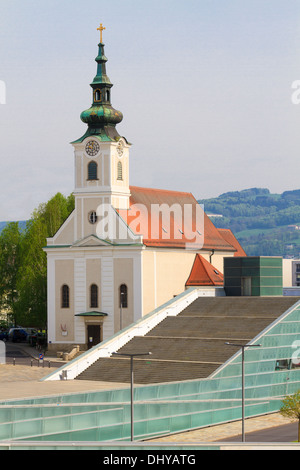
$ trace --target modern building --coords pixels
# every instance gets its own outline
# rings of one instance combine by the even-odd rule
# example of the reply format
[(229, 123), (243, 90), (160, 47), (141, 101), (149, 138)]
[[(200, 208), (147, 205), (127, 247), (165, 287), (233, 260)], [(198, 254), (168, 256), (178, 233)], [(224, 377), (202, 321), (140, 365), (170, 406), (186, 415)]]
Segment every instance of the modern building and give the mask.
[(283, 282), (285, 287), (300, 287), (300, 259), (284, 259), (283, 262), (283, 274), (284, 278)]
[(235, 257), (231, 259), (224, 259), (224, 286), (226, 295), (231, 296), (283, 296), (283, 282), (282, 257)]
[(284, 295), (289, 296), (300, 296), (300, 259), (283, 259), (283, 291)]

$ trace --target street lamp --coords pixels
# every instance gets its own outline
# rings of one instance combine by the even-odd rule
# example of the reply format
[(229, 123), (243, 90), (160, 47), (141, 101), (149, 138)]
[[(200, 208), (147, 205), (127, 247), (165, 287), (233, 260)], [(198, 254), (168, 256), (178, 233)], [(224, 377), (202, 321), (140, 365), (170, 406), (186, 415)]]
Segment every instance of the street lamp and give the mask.
[(248, 345), (244, 345), (235, 343), (231, 343), (227, 342), (225, 344), (229, 346), (232, 346), (242, 348), (242, 442), (246, 442), (245, 435), (245, 350), (246, 348), (255, 347), (261, 347), (261, 344)]
[(131, 368), (131, 441), (134, 441), (134, 378), (133, 361), (134, 357), (147, 356), (151, 355), (152, 353), (151, 352), (143, 353), (119, 353), (115, 352), (111, 355), (118, 356), (128, 357), (130, 358)]

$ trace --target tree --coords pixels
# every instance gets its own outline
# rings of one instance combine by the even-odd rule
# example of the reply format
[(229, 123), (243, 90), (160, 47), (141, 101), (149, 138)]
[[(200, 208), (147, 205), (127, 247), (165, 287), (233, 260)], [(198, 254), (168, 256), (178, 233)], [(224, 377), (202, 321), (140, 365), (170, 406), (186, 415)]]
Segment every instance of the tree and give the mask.
[(27, 224), (23, 240), (21, 254), (21, 268), (19, 272), (17, 286), (19, 295), (16, 309), (19, 323), (25, 326), (34, 326), (45, 329), (47, 320), (47, 258), (43, 248), (47, 244), (46, 239), (53, 236), (55, 234), (74, 208), (74, 199), (73, 195), (66, 198), (60, 193), (58, 193), (46, 203), (40, 205), (38, 209), (34, 211), (31, 219)]
[(22, 245), (21, 256), (21, 269), (19, 269), (17, 287), (19, 296), (16, 308), (16, 312), (19, 324), (23, 326), (29, 326), (42, 328), (46, 328), (47, 310), (47, 262), (43, 247), (46, 243), (47, 233), (45, 225), (38, 217), (31, 219), (27, 225)]
[(1, 308), (7, 311), (13, 318), (14, 324), (17, 325), (17, 309), (18, 291), (17, 286), (18, 280), (18, 276), (21, 266), (21, 250), (23, 235), (17, 222), (10, 222), (2, 231), (0, 237), (0, 298)]
[(289, 396), (287, 396), (283, 401), (283, 405), (281, 409), (280, 408), (280, 413), (285, 417), (293, 421), (298, 420), (298, 442), (300, 442), (300, 390), (293, 395)]
[(46, 203), (40, 205), (26, 225), (26, 229), (22, 230), (17, 222), (8, 223), (0, 235), (0, 308), (12, 315), (15, 326), (19, 325), (45, 328), (47, 319), (47, 258), (43, 248), (47, 244), (46, 239), (53, 236), (74, 209), (74, 196), (65, 197), (58, 193)]

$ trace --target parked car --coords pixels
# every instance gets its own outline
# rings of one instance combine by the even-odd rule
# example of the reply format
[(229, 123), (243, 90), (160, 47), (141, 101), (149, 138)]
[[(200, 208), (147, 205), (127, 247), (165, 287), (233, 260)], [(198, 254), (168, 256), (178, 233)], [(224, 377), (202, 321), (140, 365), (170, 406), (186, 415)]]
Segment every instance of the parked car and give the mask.
[(28, 343), (30, 340), (31, 336), (36, 335), (38, 331), (36, 328), (29, 328), (25, 327), (27, 328), (23, 328), (27, 333), (28, 334), (27, 339)]
[(8, 336), (8, 340), (14, 342), (18, 342), (27, 341), (28, 332), (23, 328), (11, 328), (9, 331)]

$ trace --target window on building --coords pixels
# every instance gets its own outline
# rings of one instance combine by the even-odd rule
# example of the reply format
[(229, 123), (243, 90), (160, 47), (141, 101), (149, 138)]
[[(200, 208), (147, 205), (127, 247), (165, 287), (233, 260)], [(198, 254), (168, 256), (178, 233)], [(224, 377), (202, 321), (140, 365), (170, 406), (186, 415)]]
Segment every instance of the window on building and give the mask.
[(110, 101), (110, 92), (108, 89), (106, 92), (106, 101)]
[(97, 221), (97, 216), (96, 211), (91, 211), (88, 216), (88, 219), (91, 224), (95, 224)]
[(97, 180), (98, 178), (98, 166), (96, 162), (93, 161), (88, 164), (88, 180)]
[(68, 285), (64, 285), (62, 286), (61, 295), (61, 307), (64, 308), (69, 308), (70, 306), (70, 290)]
[(296, 359), (281, 359), (276, 361), (276, 365), (275, 370), (277, 371), (286, 370), (299, 369), (300, 367), (300, 360), (295, 358)]
[(296, 266), (296, 273), (300, 273), (300, 264), (297, 263)]
[(119, 160), (117, 168), (117, 179), (119, 180), (123, 180), (122, 164)]
[(93, 308), (98, 308), (98, 286), (94, 284), (90, 286), (90, 307)]
[(96, 102), (100, 102), (101, 100), (101, 91), (100, 89), (96, 89), (94, 92), (94, 101)]
[(290, 370), (291, 368), (292, 363), (291, 359), (281, 359), (276, 361), (276, 365), (275, 369), (276, 371), (285, 370)]
[(120, 308), (122, 305), (122, 308), (128, 308), (128, 289), (126, 285), (124, 284), (123, 283), (120, 287), (119, 291), (120, 299)]

